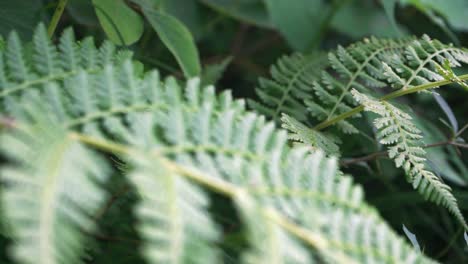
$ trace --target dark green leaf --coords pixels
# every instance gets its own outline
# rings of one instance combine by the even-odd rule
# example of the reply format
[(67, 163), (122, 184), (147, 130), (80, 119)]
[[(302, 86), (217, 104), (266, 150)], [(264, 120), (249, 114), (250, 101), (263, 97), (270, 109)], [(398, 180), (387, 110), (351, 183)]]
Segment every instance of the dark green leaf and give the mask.
[(261, 27), (270, 28), (274, 28), (270, 20), (264, 3), (260, 0), (199, 0), (199, 1), (213, 9), (219, 12), (249, 24), (252, 24)]
[(143, 20), (139, 14), (134, 11), (122, 0), (92, 0), (98, 18), (102, 27), (111, 41), (119, 45), (130, 45), (139, 40), (143, 32)]
[(190, 31), (178, 20), (174, 17), (168, 14), (157, 10), (151, 0), (137, 0), (135, 2), (141, 5), (144, 15), (155, 30), (164, 44), (165, 44), (177, 60), (183, 71), (185, 76), (188, 77), (199, 76), (201, 69), (199, 58), (198, 51)]
[(309, 47), (317, 34), (320, 34), (321, 26), (320, 26), (326, 12), (324, 12), (325, 5), (322, 0), (297, 0), (292, 4), (291, 2), (282, 0), (265, 0), (272, 22), (286, 39), (289, 44), (296, 50), (301, 51), (306, 51)]

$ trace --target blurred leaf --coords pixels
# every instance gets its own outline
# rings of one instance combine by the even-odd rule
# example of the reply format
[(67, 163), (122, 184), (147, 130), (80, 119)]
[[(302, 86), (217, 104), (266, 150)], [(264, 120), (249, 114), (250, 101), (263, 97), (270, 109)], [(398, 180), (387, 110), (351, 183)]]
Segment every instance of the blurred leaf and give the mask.
[(3, 51), (5, 48), (5, 42), (2, 36), (0, 34), (0, 51)]
[(200, 0), (199, 1), (213, 9), (223, 14), (234, 18), (249, 24), (252, 24), (261, 27), (270, 28), (274, 28), (269, 18), (267, 10), (263, 0)]
[(43, 18), (43, 11), (45, 11), (42, 0), (15, 1), (5, 0), (0, 0), (0, 34), (5, 36), (14, 30), (19, 34), (22, 39), (31, 39), (31, 37), (35, 28), (40, 21), (45, 21), (41, 18)]
[(285, 38), (292, 48), (298, 51), (306, 51), (309, 47), (314, 39), (321, 30), (321, 23), (324, 18), (324, 11), (325, 5), (322, 0), (297, 0), (292, 3), (290, 1), (278, 0), (265, 0), (272, 22), (278, 29)]
[(394, 30), (396, 31), (396, 33), (400, 35), (400, 30), (397, 23), (396, 24), (395, 13), (395, 6), (397, 2), (397, 0), (381, 0), (381, 2), (387, 17)]
[(200, 38), (203, 28), (200, 15), (200, 11), (196, 0), (165, 0), (163, 7), (166, 12), (172, 15), (184, 23), (186, 27), (190, 30), (195, 39)]
[(455, 134), (458, 130), (459, 129), (457, 120), (453, 112), (448, 104), (443, 97), (436, 93), (433, 93), (434, 98), (449, 120), (452, 127), (454, 133), (455, 131)]
[(398, 35), (392, 28), (384, 12), (371, 1), (355, 0), (353, 1), (349, 1), (338, 10), (333, 19), (332, 26), (339, 32), (350, 36), (354, 38), (361, 38), (365, 36), (373, 35), (379, 37), (397, 37)]
[(409, 4), (414, 6), (423, 12), (427, 14), (431, 11), (435, 11), (448, 21), (449, 24), (455, 29), (459, 30), (468, 31), (468, 24), (466, 23), (466, 19), (468, 12), (468, 1), (464, 0), (452, 0), (448, 1), (432, 0), (398, 0), (403, 4)]
[(99, 23), (99, 21), (94, 10), (93, 5), (91, 5), (89, 0), (68, 0), (68, 2), (66, 8), (69, 15), (75, 20), (79, 23), (88, 26), (97, 26)]
[(222, 76), (225, 70), (232, 60), (232, 59), (231, 55), (223, 60), (219, 63), (213, 64), (211, 64), (205, 67), (202, 73), (201, 78), (202, 86), (204, 86), (213, 85), (217, 83)]
[(182, 69), (186, 77), (190, 77), (199, 76), (201, 69), (198, 51), (193, 38), (189, 30), (178, 20), (174, 17), (166, 13), (159, 11), (153, 1), (149, 0), (133, 0), (140, 5), (145, 16), (162, 41), (175, 57)]
[(110, 40), (118, 45), (130, 45), (137, 41), (143, 33), (144, 28), (143, 25), (143, 20), (139, 14), (134, 11), (122, 0), (92, 0), (96, 13), (102, 27)]
[(407, 229), (405, 225), (403, 223), (403, 230), (405, 234), (410, 241), (414, 248), (419, 252), (421, 251), (420, 246), (415, 235)]
[(466, 232), (464, 232), (464, 237), (467, 244), (468, 247), (468, 236)]

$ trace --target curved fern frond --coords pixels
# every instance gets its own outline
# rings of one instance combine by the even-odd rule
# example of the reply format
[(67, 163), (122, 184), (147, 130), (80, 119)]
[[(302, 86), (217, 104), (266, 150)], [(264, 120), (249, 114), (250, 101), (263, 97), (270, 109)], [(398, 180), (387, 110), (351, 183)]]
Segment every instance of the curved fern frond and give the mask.
[(84, 251), (87, 239), (86, 233), (92, 233), (96, 225), (92, 217), (98, 210), (104, 201), (105, 193), (99, 185), (106, 181), (107, 169), (105, 161), (70, 137), (64, 129), (54, 129), (46, 119), (41, 119), (31, 128), (18, 130), (10, 134), (2, 134), (0, 138), (2, 151), (14, 161), (13, 165), (1, 167), (2, 193), (2, 215), (14, 242), (12, 256), (22, 263), (78, 263)]
[(388, 102), (374, 100), (354, 90), (352, 92), (356, 100), (364, 106), (365, 110), (373, 112), (381, 116), (375, 119), (374, 124), (378, 131), (378, 136), (382, 144), (392, 146), (388, 148), (388, 154), (390, 158), (394, 160), (397, 167), (402, 167), (406, 173), (408, 182), (412, 183), (414, 189), (417, 189), (426, 199), (442, 205), (448, 209), (467, 230), (468, 227), (453, 195), (449, 186), (445, 185), (435, 174), (427, 170), (424, 163), (426, 152), (421, 147), (420, 141), (422, 137), (420, 130), (411, 122), (411, 116), (392, 105)]
[(263, 78), (259, 78), (259, 86), (256, 91), (263, 104), (257, 102), (253, 100), (249, 100), (249, 105), (256, 110), (278, 122), (280, 118), (280, 114), (284, 113), (289, 115), (300, 121), (307, 121), (307, 108), (302, 102), (304, 99), (311, 98), (312, 85), (314, 80), (319, 77), (321, 70), (325, 68), (327, 64), (326, 57), (320, 54), (315, 54), (306, 56), (298, 53), (288, 56), (284, 56), (277, 61), (270, 69), (271, 79)]

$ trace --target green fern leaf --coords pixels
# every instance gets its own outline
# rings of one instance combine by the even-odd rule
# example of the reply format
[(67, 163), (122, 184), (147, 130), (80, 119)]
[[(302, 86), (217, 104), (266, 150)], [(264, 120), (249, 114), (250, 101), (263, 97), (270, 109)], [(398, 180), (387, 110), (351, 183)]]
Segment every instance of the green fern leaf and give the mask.
[(303, 124), (291, 117), (284, 114), (281, 119), (282, 123), (282, 127), (286, 129), (291, 132), (289, 137), (291, 140), (303, 143), (306, 146), (312, 147), (314, 149), (320, 149), (329, 155), (340, 156), (339, 148), (337, 145), (338, 139), (314, 130), (309, 128)]
[(164, 162), (158, 162), (157, 156), (149, 154), (152, 159), (141, 156), (134, 156), (131, 163), (135, 164), (135, 169), (130, 173), (129, 178), (143, 198), (136, 208), (139, 221), (138, 229), (145, 242), (143, 248), (144, 256), (152, 263), (216, 263), (218, 258), (217, 249), (211, 245), (218, 240), (218, 232), (206, 212), (209, 202), (207, 195), (191, 183), (176, 175), (165, 167)]
[(323, 55), (317, 54), (306, 56), (297, 53), (289, 56), (285, 56), (279, 59), (276, 64), (271, 67), (270, 72), (272, 79), (260, 78), (259, 82), (259, 86), (255, 91), (263, 103), (263, 105), (253, 100), (249, 100), (250, 106), (265, 115), (278, 122), (280, 118), (280, 114), (284, 113), (289, 115), (300, 121), (305, 121), (307, 118), (307, 108), (303, 105), (302, 100), (311, 97), (311, 87), (314, 79), (318, 77), (322, 69), (326, 67), (326, 61)]
[(374, 124), (378, 131), (378, 136), (382, 144), (392, 146), (388, 148), (388, 154), (390, 158), (394, 160), (397, 167), (402, 167), (406, 173), (408, 182), (412, 183), (414, 189), (417, 189), (426, 199), (442, 205), (448, 209), (467, 230), (468, 227), (460, 211), (456, 199), (451, 192), (450, 187), (446, 185), (433, 173), (425, 169), (425, 152), (420, 146), (420, 141), (422, 138), (420, 130), (411, 122), (411, 117), (406, 113), (387, 102), (375, 100), (354, 90), (352, 92), (357, 101), (364, 105), (365, 109), (381, 116), (375, 119)]
[(64, 129), (44, 119), (38, 119), (36, 125), (29, 129), (23, 129), (11, 134), (2, 134), (0, 139), (2, 151), (14, 160), (17, 164), (2, 168), (2, 181), (8, 188), (2, 188), (2, 215), (12, 237), (14, 241), (12, 255), (19, 263), (79, 263), (84, 251), (87, 238), (86, 233), (92, 233), (96, 227), (92, 215), (97, 212), (105, 197), (104, 192), (98, 185), (106, 181), (107, 170), (105, 161), (71, 138)]

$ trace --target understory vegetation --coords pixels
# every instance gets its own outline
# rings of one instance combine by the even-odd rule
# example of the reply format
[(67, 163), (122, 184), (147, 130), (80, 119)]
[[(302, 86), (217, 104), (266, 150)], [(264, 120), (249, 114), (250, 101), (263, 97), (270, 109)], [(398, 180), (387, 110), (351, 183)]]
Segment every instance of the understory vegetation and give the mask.
[(368, 0), (292, 0), (46, 0), (12, 1), (0, 0), (0, 217), (0, 263), (352, 263), (468, 263), (468, 105), (468, 26), (466, 1)]

